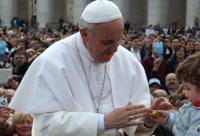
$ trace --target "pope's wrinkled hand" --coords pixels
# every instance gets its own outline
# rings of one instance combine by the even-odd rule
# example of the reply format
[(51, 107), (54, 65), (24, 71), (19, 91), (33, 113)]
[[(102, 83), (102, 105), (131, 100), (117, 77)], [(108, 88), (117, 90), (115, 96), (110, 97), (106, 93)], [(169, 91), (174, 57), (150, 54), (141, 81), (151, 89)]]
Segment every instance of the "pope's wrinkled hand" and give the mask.
[(126, 106), (119, 108), (118, 108), (113, 111), (109, 113), (104, 116), (105, 129), (113, 129), (122, 128), (130, 126), (133, 126), (142, 125), (144, 122), (140, 120), (137, 120), (137, 119), (145, 117), (148, 113), (147, 112), (147, 107), (146, 109), (144, 105), (133, 105), (129, 102)]

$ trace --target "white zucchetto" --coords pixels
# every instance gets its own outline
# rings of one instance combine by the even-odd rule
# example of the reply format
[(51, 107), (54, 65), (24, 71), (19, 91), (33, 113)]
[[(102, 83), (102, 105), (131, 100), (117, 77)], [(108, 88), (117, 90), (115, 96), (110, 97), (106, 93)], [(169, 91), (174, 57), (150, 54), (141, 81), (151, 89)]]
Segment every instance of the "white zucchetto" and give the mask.
[(109, 22), (116, 19), (121, 18), (122, 18), (122, 15), (117, 5), (110, 1), (106, 0), (96, 0), (87, 5), (82, 14), (81, 17), (83, 20), (89, 23), (102, 23)]

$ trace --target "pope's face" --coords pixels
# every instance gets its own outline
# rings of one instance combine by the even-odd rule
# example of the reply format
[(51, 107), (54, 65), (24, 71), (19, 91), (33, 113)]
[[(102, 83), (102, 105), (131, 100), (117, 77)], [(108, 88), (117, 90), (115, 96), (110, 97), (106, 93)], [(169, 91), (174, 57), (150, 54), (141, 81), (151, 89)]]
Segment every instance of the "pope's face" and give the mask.
[(87, 29), (80, 29), (81, 34), (83, 39), (83, 41), (90, 54), (97, 63), (101, 63), (109, 61), (115, 52), (116, 52), (119, 45), (119, 42), (122, 36), (124, 28), (122, 19), (117, 19), (115, 20), (110, 22), (104, 23), (100, 23), (95, 25), (91, 33), (87, 33), (86, 30)]

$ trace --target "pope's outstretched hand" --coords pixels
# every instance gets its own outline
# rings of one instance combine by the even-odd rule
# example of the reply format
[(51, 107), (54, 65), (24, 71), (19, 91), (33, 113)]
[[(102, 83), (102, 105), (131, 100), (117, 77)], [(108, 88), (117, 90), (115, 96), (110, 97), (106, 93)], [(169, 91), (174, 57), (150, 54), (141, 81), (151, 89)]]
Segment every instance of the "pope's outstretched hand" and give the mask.
[(116, 109), (109, 113), (104, 116), (105, 129), (114, 129), (127, 127), (129, 126), (133, 126), (142, 125), (144, 122), (140, 120), (137, 120), (137, 119), (145, 117), (148, 113), (147, 112), (147, 107), (146, 109), (144, 105), (133, 105), (129, 102), (126, 106), (119, 108)]

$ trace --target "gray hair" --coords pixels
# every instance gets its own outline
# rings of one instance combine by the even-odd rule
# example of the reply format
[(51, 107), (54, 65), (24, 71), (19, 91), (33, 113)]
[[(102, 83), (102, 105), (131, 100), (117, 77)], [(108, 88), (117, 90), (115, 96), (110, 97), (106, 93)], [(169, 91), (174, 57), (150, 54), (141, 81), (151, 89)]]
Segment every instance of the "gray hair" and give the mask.
[(90, 34), (91, 34), (95, 26), (95, 24), (93, 23), (89, 23), (87, 22), (81, 18), (80, 18), (78, 26), (79, 26), (79, 29), (83, 28), (87, 29), (87, 33)]
[(200, 42), (198, 41), (196, 41), (195, 44), (196, 45), (200, 44)]

